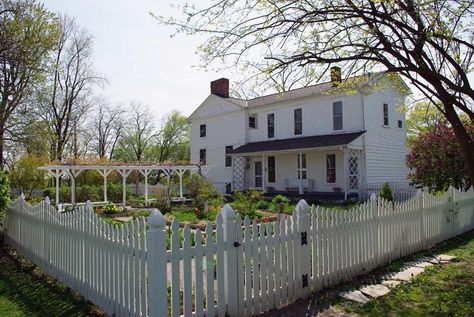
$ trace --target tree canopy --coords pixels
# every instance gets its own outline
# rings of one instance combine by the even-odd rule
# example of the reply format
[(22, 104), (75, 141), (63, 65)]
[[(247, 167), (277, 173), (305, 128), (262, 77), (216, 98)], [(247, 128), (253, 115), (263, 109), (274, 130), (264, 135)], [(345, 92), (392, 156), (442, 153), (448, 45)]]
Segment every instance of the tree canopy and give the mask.
[(467, 74), (472, 71), (474, 52), (474, 0), (414, 0), (392, 1), (357, 0), (327, 0), (305, 1), (293, 0), (271, 1), (249, 0), (215, 0), (206, 8), (189, 2), (180, 8), (184, 15), (178, 18), (156, 17), (163, 23), (175, 26), (177, 31), (188, 34), (207, 33), (207, 40), (199, 47), (203, 64), (209, 67), (221, 64), (226, 66), (244, 64), (248, 61), (259, 61), (262, 66), (271, 61), (266, 68), (267, 73), (281, 72), (293, 65), (312, 67), (319, 64), (322, 73), (331, 65), (338, 64), (342, 69), (345, 77), (380, 70), (399, 74), (405, 79), (427, 100), (439, 105), (438, 109), (452, 126), (472, 180), (474, 177), (474, 145), (465, 125), (460, 119), (459, 113), (465, 113), (473, 123), (474, 90), (469, 82)]

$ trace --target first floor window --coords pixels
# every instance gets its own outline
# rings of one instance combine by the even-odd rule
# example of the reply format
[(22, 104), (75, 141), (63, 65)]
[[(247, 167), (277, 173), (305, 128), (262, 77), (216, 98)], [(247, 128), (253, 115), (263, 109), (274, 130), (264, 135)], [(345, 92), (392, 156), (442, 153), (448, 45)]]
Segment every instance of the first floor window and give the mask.
[(204, 165), (206, 164), (206, 149), (200, 149), (200, 163)]
[(275, 157), (273, 156), (269, 156), (268, 159), (268, 182), (271, 183), (275, 183), (276, 179), (276, 174), (275, 161)]
[(326, 157), (326, 182), (329, 183), (335, 183), (336, 181), (336, 158), (335, 154), (328, 154)]
[(206, 137), (206, 124), (201, 124), (200, 127), (200, 137)]
[(225, 190), (226, 194), (231, 194), (232, 190), (232, 186), (231, 183), (227, 183), (225, 187)]
[(232, 156), (230, 155), (233, 149), (233, 146), (226, 146), (225, 149), (225, 167), (231, 167), (232, 165)]
[(403, 128), (403, 124), (402, 120), (398, 120), (398, 128)]
[(297, 164), (298, 168), (298, 179), (307, 179), (306, 160), (306, 154), (298, 154), (297, 158), (298, 160)]

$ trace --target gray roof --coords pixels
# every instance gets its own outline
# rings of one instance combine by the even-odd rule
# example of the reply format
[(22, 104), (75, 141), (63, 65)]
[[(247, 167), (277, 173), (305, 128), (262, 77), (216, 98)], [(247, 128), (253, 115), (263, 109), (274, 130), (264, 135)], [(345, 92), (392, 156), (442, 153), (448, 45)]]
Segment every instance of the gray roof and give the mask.
[(361, 132), (346, 133), (322, 135), (311, 136), (267, 141), (254, 142), (248, 143), (237, 148), (232, 151), (232, 154), (238, 154), (262, 152), (279, 151), (288, 150), (305, 149), (343, 145), (347, 145), (365, 133), (365, 131), (359, 131)]
[[(281, 102), (296, 99), (310, 96), (319, 95), (325, 92), (330, 93), (332, 89), (336, 93), (342, 90), (335, 87), (333, 87), (331, 82), (326, 82), (304, 87), (290, 90), (285, 92), (272, 94), (247, 100), (233, 98), (229, 98), (229, 101), (242, 106), (254, 107), (266, 105), (278, 102)], [(386, 72), (379, 72), (361, 76), (357, 76), (342, 80), (342, 84), (349, 85), (350, 88), (360, 87), (365, 85), (374, 80), (378, 79), (383, 76)]]

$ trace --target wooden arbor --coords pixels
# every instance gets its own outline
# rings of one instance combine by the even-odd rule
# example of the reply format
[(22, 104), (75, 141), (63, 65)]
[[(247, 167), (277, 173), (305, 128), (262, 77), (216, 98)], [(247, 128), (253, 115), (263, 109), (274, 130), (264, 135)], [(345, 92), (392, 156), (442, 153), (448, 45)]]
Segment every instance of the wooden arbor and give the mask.
[(107, 180), (108, 176), (111, 172), (115, 171), (122, 176), (123, 196), (121, 201), (124, 208), (126, 205), (126, 180), (132, 171), (138, 171), (144, 176), (145, 182), (145, 204), (148, 205), (148, 177), (151, 171), (162, 171), (166, 176), (169, 184), (173, 176), (178, 176), (179, 178), (180, 198), (183, 198), (183, 177), (186, 172), (190, 172), (191, 173), (200, 171), (200, 167), (198, 164), (178, 165), (131, 165), (127, 164), (105, 165), (79, 164), (55, 164), (53, 165), (47, 165), (39, 167), (40, 170), (45, 170), (49, 175), (55, 179), (56, 191), (56, 195), (55, 199), (56, 205), (59, 205), (59, 198), (60, 180), (62, 176), (69, 175), (71, 178), (71, 203), (75, 204), (75, 179), (83, 170), (96, 170), (103, 178), (103, 194), (104, 202), (108, 202), (107, 195)]

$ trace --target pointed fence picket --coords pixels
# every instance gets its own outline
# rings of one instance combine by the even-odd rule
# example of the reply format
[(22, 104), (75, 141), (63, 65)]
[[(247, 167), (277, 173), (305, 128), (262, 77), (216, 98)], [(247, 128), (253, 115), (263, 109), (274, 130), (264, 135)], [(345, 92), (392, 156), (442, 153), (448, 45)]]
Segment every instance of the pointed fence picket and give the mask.
[(373, 195), (368, 201), (349, 210), (337, 210), (308, 205), (302, 199), (292, 215), (281, 214), (277, 221), (268, 223), (239, 217), (228, 204), (219, 213), (214, 224), (208, 222), (203, 230), (192, 230), (187, 224), (182, 229), (175, 218), (168, 228), (161, 213), (155, 210), (149, 218), (137, 218), (122, 226), (106, 224), (97, 216), (89, 203), (70, 212), (59, 213), (51, 206), (48, 199), (32, 207), (21, 197), (12, 203), (7, 213), (5, 229), (6, 242), (43, 269), (45, 273), (61, 281), (99, 306), (112, 316), (250, 316), (288, 304), (315, 291), (340, 283), (397, 259), (474, 228), (474, 189), (464, 192), (451, 188), (445, 193), (437, 196), (419, 191), (414, 197), (402, 202), (388, 202)]

